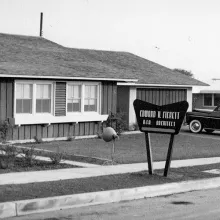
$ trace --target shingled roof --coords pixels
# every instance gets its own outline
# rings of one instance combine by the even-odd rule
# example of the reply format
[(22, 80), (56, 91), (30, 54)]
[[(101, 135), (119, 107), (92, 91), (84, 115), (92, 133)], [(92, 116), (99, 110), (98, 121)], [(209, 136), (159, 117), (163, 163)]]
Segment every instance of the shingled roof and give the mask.
[(165, 67), (130, 53), (124, 52), (102, 51), (97, 50), (77, 49), (67, 48), (50, 41), (43, 38), (37, 37), (14, 35), (4, 34), (0, 34), (0, 75), (6, 75), (10, 76), (14, 75), (19, 76), (34, 76), (39, 77), (43, 76), (47, 77), (79, 77), (86, 78), (117, 79), (137, 79), (139, 84), (155, 84), (178, 85), (199, 85), (203, 86), (208, 84), (206, 84)]

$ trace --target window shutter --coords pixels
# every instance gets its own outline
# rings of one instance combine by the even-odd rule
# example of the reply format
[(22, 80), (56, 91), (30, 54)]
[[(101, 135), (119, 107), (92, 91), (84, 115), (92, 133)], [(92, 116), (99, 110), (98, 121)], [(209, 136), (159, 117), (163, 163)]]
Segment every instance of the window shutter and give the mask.
[(66, 83), (64, 82), (56, 82), (55, 100), (55, 116), (66, 116)]

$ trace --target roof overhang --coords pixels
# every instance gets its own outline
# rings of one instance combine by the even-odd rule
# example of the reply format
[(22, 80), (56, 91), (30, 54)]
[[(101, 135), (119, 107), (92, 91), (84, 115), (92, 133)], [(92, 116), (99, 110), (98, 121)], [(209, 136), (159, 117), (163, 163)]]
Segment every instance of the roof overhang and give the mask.
[(98, 81), (110, 81), (127, 82), (136, 82), (139, 80), (135, 79), (130, 79), (114, 78), (99, 78), (83, 77), (75, 77), (51, 76), (44, 76), (28, 75), (14, 75), (0, 74), (0, 78), (6, 78), (4, 77), (13, 78), (27, 78), (34, 79), (32, 78), (47, 79), (51, 79), (68, 80), (81, 80)]
[(220, 90), (200, 90), (199, 94), (200, 93), (207, 94), (220, 94)]
[(117, 82), (117, 85), (122, 86), (128, 86), (143, 87), (173, 87), (178, 88), (176, 87), (181, 88), (191, 88), (195, 85), (177, 85), (161, 84), (145, 84), (129, 83), (123, 83), (119, 82), (118, 84)]

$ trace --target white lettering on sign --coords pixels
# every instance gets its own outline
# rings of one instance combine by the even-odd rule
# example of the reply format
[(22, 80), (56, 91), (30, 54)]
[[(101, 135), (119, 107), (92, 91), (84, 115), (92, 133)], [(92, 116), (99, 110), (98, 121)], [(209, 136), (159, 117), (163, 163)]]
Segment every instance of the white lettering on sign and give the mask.
[(144, 110), (140, 110), (140, 117), (151, 118), (156, 118), (156, 117), (164, 119), (173, 119), (175, 120), (180, 118), (180, 112), (173, 112), (163, 111), (165, 112), (158, 111)]
[(170, 112), (164, 111), (163, 114), (163, 118), (166, 119), (179, 119), (179, 112)]
[(140, 110), (140, 117), (155, 118), (156, 116), (156, 111), (144, 110)]
[(172, 127), (176, 126), (175, 125), (175, 122), (173, 121), (156, 121), (156, 125), (159, 126)]
[(151, 125), (151, 120), (143, 120), (143, 125)]

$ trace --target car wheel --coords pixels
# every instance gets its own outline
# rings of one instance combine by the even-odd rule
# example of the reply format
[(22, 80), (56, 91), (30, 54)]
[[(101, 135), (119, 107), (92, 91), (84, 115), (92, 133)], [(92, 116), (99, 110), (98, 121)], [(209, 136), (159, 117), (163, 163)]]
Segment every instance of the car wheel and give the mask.
[(212, 129), (204, 129), (207, 133), (211, 133), (215, 130)]
[(203, 128), (201, 122), (198, 120), (192, 120), (190, 123), (189, 127), (191, 132), (196, 133), (197, 133), (201, 132)]

